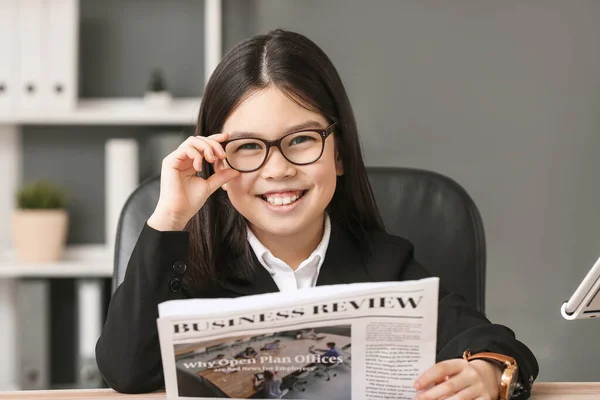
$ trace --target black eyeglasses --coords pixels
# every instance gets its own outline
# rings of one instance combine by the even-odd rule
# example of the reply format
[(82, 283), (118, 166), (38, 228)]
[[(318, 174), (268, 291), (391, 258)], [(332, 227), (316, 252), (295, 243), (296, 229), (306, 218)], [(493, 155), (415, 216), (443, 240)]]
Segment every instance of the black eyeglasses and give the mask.
[(229, 140), (222, 143), (226, 156), (226, 160), (230, 167), (241, 172), (252, 172), (261, 168), (267, 160), (271, 147), (275, 147), (279, 149), (284, 158), (291, 163), (297, 165), (307, 165), (315, 162), (322, 156), (326, 139), (334, 130), (335, 122), (323, 130), (316, 129), (302, 130), (289, 133), (274, 141), (270, 141), (258, 138), (242, 138)]

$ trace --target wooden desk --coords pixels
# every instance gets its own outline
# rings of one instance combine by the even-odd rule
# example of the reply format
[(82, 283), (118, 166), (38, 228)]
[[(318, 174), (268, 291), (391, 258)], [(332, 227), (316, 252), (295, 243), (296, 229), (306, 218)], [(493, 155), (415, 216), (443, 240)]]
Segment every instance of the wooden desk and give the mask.
[(574, 383), (562, 382), (551, 383), (543, 382), (538, 382), (534, 384), (531, 400), (565, 400), (569, 399), (578, 400), (596, 400), (600, 399), (600, 383), (596, 382), (572, 382)]
[[(0, 400), (19, 400), (23, 399), (40, 400), (59, 400), (63, 399), (68, 400), (99, 400), (115, 398), (116, 399), (134, 399), (165, 400), (165, 396), (164, 392), (156, 392), (147, 394), (131, 395), (126, 395), (118, 393), (110, 389), (91, 389), (86, 390), (72, 390), (38, 391), (0, 392)], [(552, 383), (540, 382), (535, 384), (531, 400), (598, 400), (600, 397), (600, 383), (591, 382), (557, 383)]]
[(92, 400), (96, 399), (100, 400), (105, 399), (135, 399), (162, 400), (166, 399), (164, 391), (156, 392), (147, 394), (129, 395), (118, 393), (110, 389), (85, 389), (81, 390), (55, 390), (33, 391), (0, 392), (0, 399), (3, 400), (55, 400)]

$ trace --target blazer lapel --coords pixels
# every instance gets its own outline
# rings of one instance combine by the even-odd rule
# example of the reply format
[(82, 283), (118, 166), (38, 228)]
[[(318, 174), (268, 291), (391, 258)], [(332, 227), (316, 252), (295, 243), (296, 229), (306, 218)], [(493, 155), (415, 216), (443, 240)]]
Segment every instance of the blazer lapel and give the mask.
[(362, 282), (371, 282), (372, 280), (367, 273), (360, 253), (346, 232), (338, 224), (331, 220), (331, 235), (324, 262), (321, 267), (316, 285), (318, 286)]
[(279, 291), (279, 289), (268, 271), (261, 265), (254, 252), (251, 250), (252, 260), (252, 271), (251, 276), (247, 278), (233, 277), (227, 277), (222, 284), (222, 288), (226, 291), (231, 292), (238, 296), (259, 294), (275, 292)]

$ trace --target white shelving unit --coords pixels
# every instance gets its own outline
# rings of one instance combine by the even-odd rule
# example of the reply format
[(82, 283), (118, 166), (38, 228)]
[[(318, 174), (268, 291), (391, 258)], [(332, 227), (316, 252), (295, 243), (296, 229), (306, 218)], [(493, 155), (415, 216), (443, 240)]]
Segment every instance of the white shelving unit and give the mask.
[(103, 245), (85, 245), (81, 246), (71, 246), (66, 249), (63, 257), (60, 261), (51, 263), (24, 263), (19, 261), (13, 251), (6, 250), (0, 254), (0, 279), (34, 278), (103, 278), (112, 276), (113, 270), (112, 254), (109, 254), (108, 248)]
[[(196, 122), (201, 98), (192, 98), (175, 98), (170, 107), (160, 108), (149, 107), (141, 98), (73, 99), (70, 106), (50, 107), (43, 106), (18, 108), (0, 113), (0, 177), (2, 184), (0, 196), (0, 308), (0, 353), (4, 355), (0, 367), (0, 390), (19, 389), (18, 352), (16, 326), (21, 318), (17, 311), (17, 293), (20, 280), (27, 278), (77, 278), (79, 283), (78, 295), (80, 299), (91, 298), (85, 305), (86, 320), (82, 323), (94, 322), (90, 332), (86, 331), (88, 344), (78, 349), (81, 354), (88, 355), (100, 313), (97, 298), (98, 287), (94, 280), (111, 277), (113, 270), (113, 256), (107, 246), (89, 246), (69, 247), (61, 261), (55, 263), (41, 264), (20, 263), (11, 252), (10, 217), (15, 205), (14, 195), (21, 181), (22, 160), (21, 125), (123, 125), (134, 126), (171, 125), (192, 126)], [(198, 55), (199, 59), (203, 59), (206, 83), (221, 58), (222, 46), (222, 23), (221, 0), (204, 0), (204, 54)], [(60, 57), (54, 60), (52, 71), (58, 76), (76, 79), (76, 72), (68, 62), (60, 62)], [(0, 24), (0, 31), (8, 34), (1, 37), (9, 40), (0, 41), (0, 51), (6, 45), (16, 41), (16, 36), (11, 36), (12, 24)], [(51, 32), (57, 35), (65, 34), (66, 24), (57, 24)], [(8, 0), (4, 4), (0, 1), (0, 6), (12, 7), (17, 4), (34, 4), (13, 0)], [(21, 63), (26, 66), (37, 68), (42, 63), (30, 62)], [(40, 17), (34, 10), (28, 17)], [(35, 41), (36, 34), (30, 35), (26, 37)], [(45, 70), (36, 70), (32, 72), (43, 74)], [(9, 49), (5, 53), (14, 53), (16, 49)], [(7, 71), (0, 70), (0, 78), (6, 78), (1, 74)], [(26, 26), (37, 26), (30, 21)], [(22, 56), (30, 53), (21, 51)], [(63, 16), (52, 17), (59, 20)]]
[[(8, 179), (3, 181), (3, 189), (0, 193), (0, 219), (8, 221), (14, 205), (14, 196), (21, 180), (18, 172), (22, 169), (21, 144), (20, 134), (22, 125), (83, 125), (90, 126), (109, 125), (132, 126), (175, 125), (188, 127), (195, 125), (202, 97), (175, 98), (168, 107), (154, 107), (146, 103), (143, 98), (122, 98), (78, 99), (73, 108), (50, 108), (42, 107), (17, 109), (9, 113), (0, 113), (0, 166)], [(222, 9), (221, 0), (204, 0), (204, 42), (205, 54), (199, 56), (204, 60), (205, 82), (207, 82), (222, 56)], [(37, 270), (41, 276), (50, 276), (53, 272), (60, 275), (64, 264), (58, 262), (56, 266), (26, 266), (14, 261), (10, 265), (0, 257), (0, 279), (25, 275), (36, 276)], [(10, 224), (0, 224), (0, 253), (10, 247)], [(84, 263), (72, 270), (87, 276)]]
[(201, 98), (186, 98), (174, 99), (170, 106), (162, 108), (149, 106), (142, 99), (130, 98), (108, 99), (81, 99), (74, 110), (36, 110), (18, 111), (9, 116), (0, 116), (0, 124), (25, 125), (130, 125), (193, 125), (198, 115)]

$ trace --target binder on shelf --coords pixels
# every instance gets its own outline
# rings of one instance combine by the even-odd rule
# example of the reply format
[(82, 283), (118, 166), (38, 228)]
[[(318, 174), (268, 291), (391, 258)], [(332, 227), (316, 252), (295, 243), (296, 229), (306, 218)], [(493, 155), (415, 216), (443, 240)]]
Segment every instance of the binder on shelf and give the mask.
[(105, 150), (105, 237), (107, 249), (111, 258), (114, 253), (114, 246), (119, 218), (123, 207), (127, 199), (139, 184), (139, 145), (136, 139), (110, 139), (106, 141)]
[(44, 60), (43, 81), (42, 89), (45, 100), (45, 107), (56, 109), (72, 109), (76, 107), (78, 94), (78, 74), (79, 0), (44, 0), (44, 24), (42, 25), (44, 42), (42, 59)]
[(17, 10), (17, 35), (19, 39), (17, 46), (18, 50), (16, 59), (18, 64), (18, 74), (16, 96), (18, 108), (22, 110), (38, 109), (43, 103), (42, 89), (43, 81), (43, 69), (44, 63), (42, 58), (43, 50), (42, 51), (43, 43), (42, 36), (44, 20), (44, 4), (46, 0), (19, 0)]
[(81, 388), (98, 388), (103, 386), (103, 379), (98, 369), (95, 354), (95, 345), (101, 334), (102, 322), (102, 283), (100, 280), (88, 279), (81, 279), (76, 282), (78, 311), (77, 315), (78, 325), (78, 344), (76, 365), (77, 377), (76, 387)]
[(49, 358), (49, 311), (47, 306), (49, 295), (49, 281), (41, 279), (19, 280), (17, 291), (17, 329), (19, 385), (21, 390), (44, 390), (49, 389), (50, 383)]
[(0, 54), (2, 55), (0, 59), (0, 115), (6, 116), (11, 114), (15, 106), (17, 71), (16, 72), (17, 40), (18, 40), (16, 23), (17, 17), (17, 0), (0, 0)]
[(0, 391), (6, 391), (19, 390), (18, 380), (17, 363), (18, 355), (16, 343), (17, 339), (16, 324), (17, 318), (17, 298), (15, 281), (10, 279), (0, 279), (0, 316), (1, 320), (0, 327), (0, 351), (2, 363), (0, 361)]

